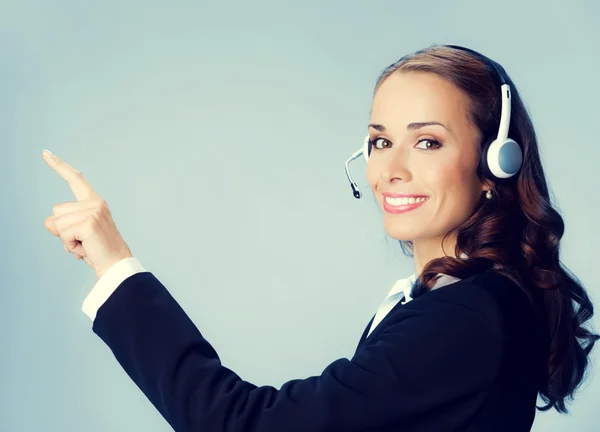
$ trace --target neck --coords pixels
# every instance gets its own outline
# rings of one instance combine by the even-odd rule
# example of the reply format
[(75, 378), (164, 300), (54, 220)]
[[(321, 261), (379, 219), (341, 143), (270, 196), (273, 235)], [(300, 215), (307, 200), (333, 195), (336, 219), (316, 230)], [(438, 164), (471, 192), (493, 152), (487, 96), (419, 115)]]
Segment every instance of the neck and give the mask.
[(448, 235), (443, 244), (442, 243), (443, 236), (439, 237), (424, 239), (413, 240), (413, 251), (415, 263), (415, 274), (418, 279), (424, 267), (432, 260), (446, 256), (456, 257), (455, 253), (456, 239)]

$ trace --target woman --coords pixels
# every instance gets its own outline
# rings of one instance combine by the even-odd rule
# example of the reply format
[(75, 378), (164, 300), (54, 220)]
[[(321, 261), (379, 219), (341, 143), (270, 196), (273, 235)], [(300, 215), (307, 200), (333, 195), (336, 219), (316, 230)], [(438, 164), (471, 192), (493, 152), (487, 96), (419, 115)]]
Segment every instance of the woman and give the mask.
[[(48, 163), (69, 181), (81, 204), (60, 204), (46, 225), (76, 257), (93, 266), (100, 279), (84, 303), (84, 310), (93, 321), (93, 329), (112, 350), (120, 364), (176, 431), (529, 431), (534, 419), (538, 393), (546, 404), (538, 409), (566, 412), (565, 402), (583, 380), (590, 351), (598, 337), (582, 327), (593, 314), (592, 304), (580, 283), (561, 266), (558, 255), (564, 222), (551, 205), (532, 123), (514, 86), (501, 67), (472, 51), (450, 46), (434, 46), (405, 57), (386, 69), (376, 84), (365, 151), (368, 182), (382, 210), (386, 232), (415, 257), (416, 274), (397, 283), (363, 333), (353, 358), (334, 361), (318, 376), (289, 381), (278, 390), (270, 386), (256, 387), (222, 365), (217, 354), (160, 282), (133, 257), (123, 241), (113, 248), (112, 261), (98, 262), (108, 255), (105, 244), (121, 239), (104, 202), (84, 183), (80, 174), (56, 160)], [(502, 150), (488, 144), (503, 128), (511, 139)], [(84, 216), (100, 222), (88, 224), (88, 235), (78, 231)]]

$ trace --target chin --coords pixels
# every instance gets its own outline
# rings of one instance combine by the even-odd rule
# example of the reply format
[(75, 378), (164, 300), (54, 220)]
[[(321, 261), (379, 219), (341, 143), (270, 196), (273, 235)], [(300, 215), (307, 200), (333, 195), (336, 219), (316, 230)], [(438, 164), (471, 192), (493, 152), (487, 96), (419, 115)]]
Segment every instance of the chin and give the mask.
[(419, 238), (419, 233), (414, 230), (408, 230), (404, 228), (399, 227), (385, 227), (385, 230), (388, 236), (395, 240), (402, 241), (412, 241)]

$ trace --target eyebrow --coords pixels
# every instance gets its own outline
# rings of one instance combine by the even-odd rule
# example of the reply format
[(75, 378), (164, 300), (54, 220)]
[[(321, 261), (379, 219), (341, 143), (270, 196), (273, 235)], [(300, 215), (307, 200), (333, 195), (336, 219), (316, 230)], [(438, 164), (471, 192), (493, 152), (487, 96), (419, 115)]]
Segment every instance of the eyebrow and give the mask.
[[(443, 124), (439, 122), (433, 121), (429, 121), (427, 122), (414, 122), (407, 125), (407, 130), (416, 130), (424, 127), (433, 125), (437, 125), (441, 126), (447, 130), (450, 131), (450, 129)], [(386, 132), (386, 128), (382, 125), (378, 124), (369, 124), (369, 127), (373, 128), (381, 132)]]

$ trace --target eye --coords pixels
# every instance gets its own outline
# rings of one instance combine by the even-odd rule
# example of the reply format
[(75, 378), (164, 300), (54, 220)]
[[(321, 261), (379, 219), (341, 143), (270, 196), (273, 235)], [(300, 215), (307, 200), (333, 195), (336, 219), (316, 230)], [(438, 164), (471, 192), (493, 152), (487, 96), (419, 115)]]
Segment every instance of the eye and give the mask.
[(372, 148), (380, 149), (387, 148), (384, 146), (386, 146), (390, 147), (391, 143), (390, 141), (383, 138), (376, 138), (372, 140), (370, 138), (369, 143), (369, 147)]
[(421, 149), (426, 150), (434, 150), (439, 148), (442, 147), (441, 143), (439, 141), (425, 138), (426, 139), (423, 139), (419, 140), (417, 144), (425, 143), (425, 148), (421, 147)]

